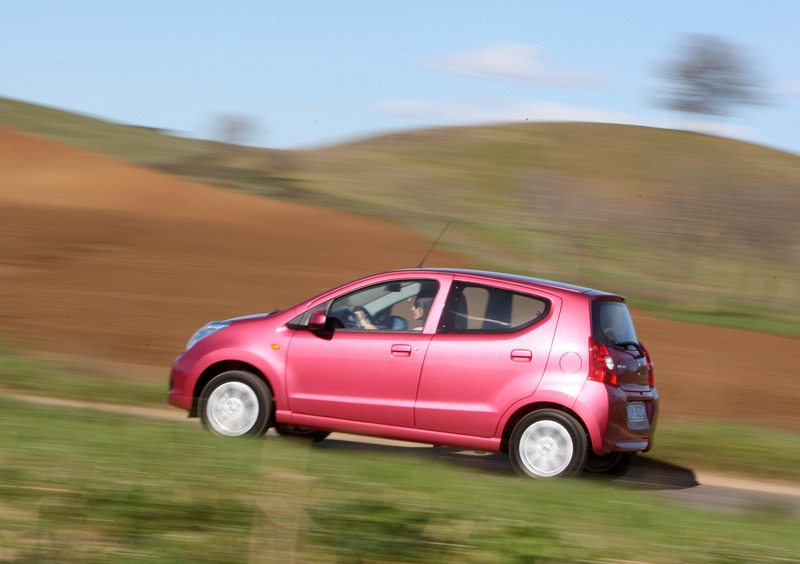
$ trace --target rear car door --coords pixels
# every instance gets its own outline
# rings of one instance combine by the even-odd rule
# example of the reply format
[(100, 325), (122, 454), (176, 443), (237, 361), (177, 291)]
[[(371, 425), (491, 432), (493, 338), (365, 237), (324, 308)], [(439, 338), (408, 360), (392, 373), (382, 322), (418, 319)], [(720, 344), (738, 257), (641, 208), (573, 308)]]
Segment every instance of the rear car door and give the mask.
[(415, 410), (416, 427), (427, 430), (487, 437), (493, 436), (500, 418), (510, 405), (534, 392), (546, 365), (554, 334), (560, 302), (559, 297), (533, 294), (519, 289), (457, 280), (451, 286), (437, 331), (429, 346), (422, 372)]

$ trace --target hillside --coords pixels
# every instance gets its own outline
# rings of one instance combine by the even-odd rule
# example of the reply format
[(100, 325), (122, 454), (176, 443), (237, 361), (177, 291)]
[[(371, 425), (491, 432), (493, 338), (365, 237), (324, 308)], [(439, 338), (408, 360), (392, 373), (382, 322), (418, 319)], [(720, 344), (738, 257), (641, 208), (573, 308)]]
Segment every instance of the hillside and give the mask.
[[(340, 283), (381, 270), (417, 265), (431, 243), (377, 219), (224, 190), (191, 182), (5, 128), (0, 128), (0, 304), (0, 339), (26, 350), (45, 351), (76, 356), (166, 366), (180, 353), (191, 334), (208, 320), (269, 311), (289, 306)], [(437, 263), (455, 266), (469, 264), (463, 259), (436, 249), (430, 258)]]
[[(132, 372), (166, 379), (168, 367), (192, 333), (208, 320), (266, 311), (291, 305), (331, 286), (374, 271), (416, 265), (429, 246), (430, 239), (420, 238), (381, 219), (210, 187), (5, 128), (0, 128), (0, 340), (5, 348), (25, 353), (66, 355), (84, 362), (109, 362), (154, 367)], [(664, 418), (711, 417), (756, 423), (797, 431), (800, 427), (800, 377), (792, 354), (797, 338), (682, 323), (659, 319), (636, 307), (637, 330), (656, 360), (656, 371)], [(437, 247), (427, 264), (443, 266), (477, 266), (469, 259)]]
[(738, 319), (746, 328), (771, 317), (773, 327), (798, 334), (800, 306), (800, 222), (800, 156), (729, 140), (678, 131), (605, 124), (527, 124), (472, 128), (455, 128), (397, 134), (308, 154), (308, 183), (323, 193), (344, 195), (363, 209), (387, 209), (413, 220), (455, 221), (449, 240), (478, 259), (512, 269), (586, 284), (598, 280), (645, 303), (656, 302), (707, 313), (710, 322), (716, 312), (727, 323)]
[(800, 156), (745, 143), (686, 132), (604, 124), (527, 124), (405, 132), (317, 150), (294, 152), (235, 147), (177, 137), (0, 99), (0, 120), (55, 139), (194, 180), (295, 201), (383, 216), (432, 240), (447, 222), (452, 223), (440, 244), (463, 255), (478, 266), (527, 273), (588, 285), (601, 285), (671, 317), (705, 323), (800, 335), (800, 201)]

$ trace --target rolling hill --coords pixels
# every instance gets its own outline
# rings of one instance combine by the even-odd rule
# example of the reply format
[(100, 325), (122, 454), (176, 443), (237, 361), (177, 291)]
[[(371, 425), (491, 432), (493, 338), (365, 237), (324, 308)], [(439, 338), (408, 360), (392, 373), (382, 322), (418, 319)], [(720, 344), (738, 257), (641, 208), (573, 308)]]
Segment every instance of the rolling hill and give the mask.
[[(728, 418), (797, 431), (800, 427), (800, 377), (793, 356), (797, 337), (663, 320), (663, 308), (698, 303), (721, 320), (754, 326), (766, 320), (768, 329), (796, 328), (797, 308), (797, 157), (749, 145), (685, 133), (601, 125), (560, 124), (429, 131), (400, 134), (343, 146), (291, 154), (219, 146), (29, 106), (13, 116), (17, 124), (0, 128), (0, 338), (10, 350), (156, 367), (145, 372), (162, 378), (192, 332), (206, 321), (286, 307), (333, 285), (378, 270), (417, 265), (446, 220), (454, 223), (426, 264), (434, 266), (507, 267), (615, 291), (630, 290), (639, 335), (654, 356), (664, 416)], [(198, 173), (231, 190), (187, 180)], [(8, 119), (8, 102), (0, 101), (0, 121)], [(37, 115), (47, 133), (32, 135)]]
[(405, 216), (410, 225), (420, 220), (455, 221), (449, 241), (478, 260), (509, 269), (584, 283), (600, 280), (614, 288), (647, 301), (714, 314), (749, 327), (767, 317), (790, 333), (800, 318), (787, 312), (800, 313), (800, 221), (800, 157), (748, 144), (685, 132), (618, 125), (566, 123), (447, 129), (397, 134), (309, 153), (307, 184), (328, 195), (344, 195), (361, 209), (387, 209)]
[(545, 123), (453, 128), (399, 133), (311, 151), (292, 152), (238, 147), (165, 135), (153, 130), (113, 124), (0, 98), (0, 122), (185, 178), (278, 198), (385, 217), (432, 240), (447, 222), (452, 223), (441, 243), (477, 265), (604, 287), (636, 298), (639, 304), (675, 317), (706, 323), (800, 335), (800, 200), (800, 156), (745, 143), (688, 132), (606, 124)]
[[(151, 365), (166, 365), (180, 352), (190, 335), (208, 320), (269, 311), (290, 306), (335, 285), (378, 271), (417, 265), (431, 243), (377, 219), (230, 191), (192, 182), (6, 128), (0, 127), (0, 305), (0, 339), (25, 349)], [(469, 264), (464, 259), (437, 248), (430, 259), (454, 266)]]

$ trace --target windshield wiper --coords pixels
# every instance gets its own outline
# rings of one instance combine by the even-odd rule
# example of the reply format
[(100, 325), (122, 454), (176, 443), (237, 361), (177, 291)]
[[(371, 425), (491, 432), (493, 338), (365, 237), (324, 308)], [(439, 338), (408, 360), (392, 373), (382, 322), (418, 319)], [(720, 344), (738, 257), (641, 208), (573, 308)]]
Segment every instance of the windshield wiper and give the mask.
[(643, 350), (641, 346), (638, 342), (630, 341), (625, 341), (621, 342), (617, 342), (614, 346), (624, 349), (631, 352), (631, 346), (638, 352), (641, 357), (645, 356)]

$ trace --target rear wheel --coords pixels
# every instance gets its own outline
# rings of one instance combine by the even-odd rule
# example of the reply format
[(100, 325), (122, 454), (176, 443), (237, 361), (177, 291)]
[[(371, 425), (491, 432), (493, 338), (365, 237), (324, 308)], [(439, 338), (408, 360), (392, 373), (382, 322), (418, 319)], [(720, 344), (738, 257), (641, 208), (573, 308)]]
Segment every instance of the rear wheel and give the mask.
[(227, 437), (254, 436), (264, 435), (271, 422), (274, 409), (271, 394), (265, 382), (254, 374), (244, 371), (229, 371), (216, 376), (204, 388), (200, 396), (198, 405), (200, 418), (204, 426), (214, 434)]
[(636, 458), (637, 452), (619, 452), (617, 453), (612, 453), (602, 456), (598, 456), (592, 453), (589, 454), (585, 468), (587, 472), (619, 477), (625, 475), (630, 469)]
[(522, 418), (512, 432), (509, 448), (510, 459), (516, 471), (523, 476), (538, 478), (573, 477), (581, 472), (586, 462), (588, 441), (582, 426), (570, 415), (556, 410), (544, 409), (529, 414)]

